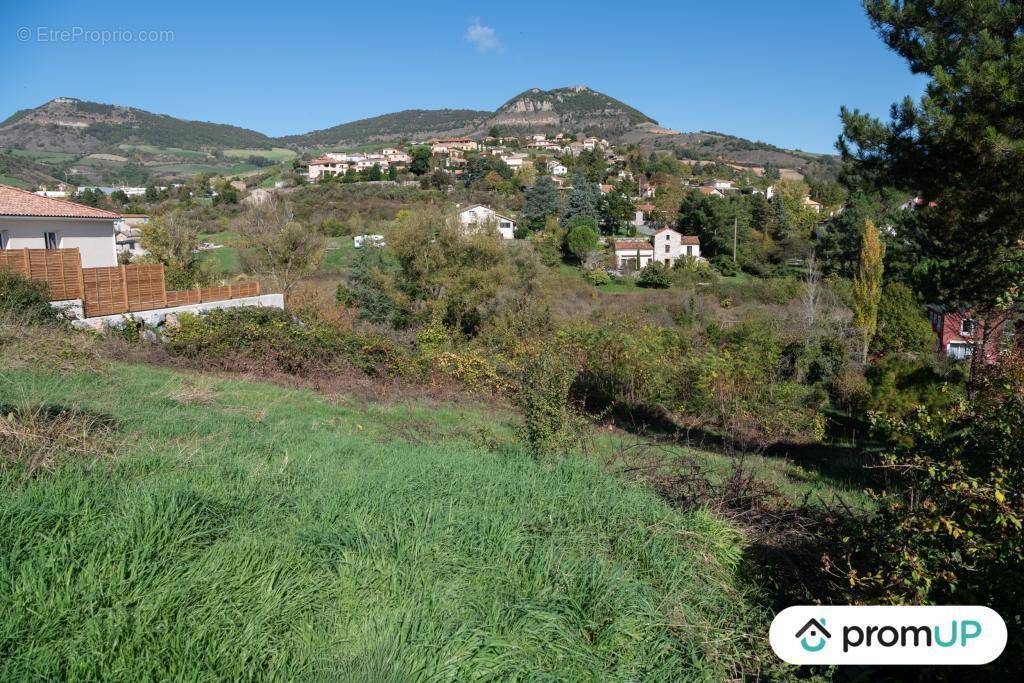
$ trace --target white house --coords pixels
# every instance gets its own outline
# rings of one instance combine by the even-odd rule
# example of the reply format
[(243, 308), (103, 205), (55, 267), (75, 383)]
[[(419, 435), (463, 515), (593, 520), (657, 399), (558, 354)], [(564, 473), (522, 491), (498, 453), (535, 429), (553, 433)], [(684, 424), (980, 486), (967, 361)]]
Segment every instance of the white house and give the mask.
[(517, 153), (500, 157), (502, 161), (512, 169), (515, 170), (520, 169), (525, 165), (529, 163), (527, 160), (527, 155)]
[(736, 189), (734, 186), (733, 181), (720, 179), (712, 179), (704, 182), (702, 186), (711, 187), (720, 191), (732, 190)]
[(504, 239), (514, 239), (515, 222), (510, 218), (499, 214), (489, 207), (481, 205), (475, 205), (459, 212), (459, 220), (463, 226), (478, 225), (476, 226), (494, 225)]
[(805, 210), (809, 210), (815, 213), (821, 213), (822, 209), (822, 205), (818, 202), (814, 200), (809, 196), (805, 196), (802, 201), (802, 206)]
[(82, 266), (87, 268), (117, 265), (114, 222), (120, 217), (116, 213), (63, 200), (38, 196), (33, 193), (10, 186), (0, 185), (0, 249), (38, 249), (79, 248)]
[(118, 253), (127, 253), (133, 256), (146, 256), (149, 252), (140, 245), (141, 233), (141, 226), (149, 222), (149, 216), (144, 214), (124, 214), (114, 223), (115, 231), (116, 249)]
[(698, 236), (683, 235), (673, 229), (666, 227), (653, 233), (652, 237), (654, 252), (654, 260), (671, 266), (682, 257), (688, 257), (696, 259), (700, 259), (700, 246)]
[(564, 165), (556, 161), (552, 160), (547, 163), (547, 168), (549, 172), (553, 175), (558, 176), (566, 176), (568, 173), (568, 168)]
[(354, 248), (361, 248), (365, 245), (376, 247), (384, 247), (386, 244), (384, 236), (380, 234), (367, 234), (363, 235), (357, 235), (353, 237), (353, 242)]
[(641, 270), (651, 263), (654, 259), (654, 249), (651, 243), (645, 240), (635, 239), (628, 240), (615, 240), (614, 245), (616, 267), (620, 270), (629, 272)]

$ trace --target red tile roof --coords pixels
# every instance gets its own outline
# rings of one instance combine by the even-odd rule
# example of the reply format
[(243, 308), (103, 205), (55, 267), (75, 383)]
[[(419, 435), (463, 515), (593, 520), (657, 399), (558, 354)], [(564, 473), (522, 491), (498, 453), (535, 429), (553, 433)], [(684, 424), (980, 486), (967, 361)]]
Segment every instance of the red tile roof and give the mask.
[(615, 251), (653, 250), (653, 246), (649, 241), (643, 240), (616, 240), (614, 244)]
[(116, 213), (63, 200), (43, 197), (21, 189), (5, 185), (0, 185), (0, 215), (7, 216), (70, 218), (116, 219), (120, 216)]
[(681, 238), (681, 245), (692, 245), (699, 246), (700, 241), (698, 236), (684, 235)]

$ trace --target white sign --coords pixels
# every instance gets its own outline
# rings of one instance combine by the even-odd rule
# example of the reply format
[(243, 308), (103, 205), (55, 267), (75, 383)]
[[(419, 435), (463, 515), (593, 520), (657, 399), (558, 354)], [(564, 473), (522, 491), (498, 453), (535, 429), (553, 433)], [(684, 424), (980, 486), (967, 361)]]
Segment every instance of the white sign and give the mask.
[(1007, 629), (1001, 616), (990, 608), (979, 606), (798, 606), (785, 609), (776, 616), (771, 625), (769, 636), (772, 649), (783, 661), (798, 665), (888, 665), (979, 665), (994, 661), (1002, 652), (1007, 642)]

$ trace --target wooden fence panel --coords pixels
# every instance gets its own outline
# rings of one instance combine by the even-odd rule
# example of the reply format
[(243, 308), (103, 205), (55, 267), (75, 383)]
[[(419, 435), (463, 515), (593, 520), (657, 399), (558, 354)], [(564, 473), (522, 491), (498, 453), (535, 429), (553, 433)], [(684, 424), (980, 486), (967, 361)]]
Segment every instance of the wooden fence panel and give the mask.
[(132, 312), (163, 308), (167, 306), (163, 266), (158, 264), (134, 264), (123, 266), (122, 274), (127, 292), (128, 310)]
[(85, 317), (124, 313), (128, 311), (128, 299), (124, 281), (122, 267), (99, 267), (83, 269), (84, 301)]
[(164, 279), (164, 267), (158, 264), (132, 264), (114, 267), (82, 268), (79, 248), (53, 250), (39, 249), (16, 249), (0, 250), (0, 268), (5, 268), (48, 283), (51, 300), (82, 299), (86, 317), (117, 314), (257, 296), (261, 293), (259, 282), (252, 282), (197, 289), (167, 291)]
[(202, 302), (209, 302), (227, 300), (231, 298), (231, 286), (223, 286), (219, 287), (200, 288), (200, 297)]
[(251, 282), (247, 283), (231, 285), (231, 298), (240, 298), (258, 296), (260, 293), (260, 286), (258, 282)]
[(168, 307), (182, 306), (196, 304), (200, 303), (200, 293), (198, 289), (193, 289), (189, 290), (170, 290), (166, 292), (167, 302)]
[(81, 258), (78, 247), (52, 250), (42, 249), (12, 249), (0, 251), (0, 267), (5, 267), (48, 284), (50, 300), (57, 301), (83, 298)]
[(0, 267), (8, 269), (16, 273), (20, 273), (29, 276), (30, 274), (29, 249), (6, 249), (0, 251)]

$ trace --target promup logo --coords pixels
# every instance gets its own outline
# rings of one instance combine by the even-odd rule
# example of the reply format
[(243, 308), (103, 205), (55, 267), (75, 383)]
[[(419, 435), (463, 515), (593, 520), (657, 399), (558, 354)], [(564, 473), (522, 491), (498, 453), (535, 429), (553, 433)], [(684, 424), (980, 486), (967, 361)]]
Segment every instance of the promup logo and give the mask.
[[(823, 649), (831, 636), (824, 626), (825, 618), (821, 618), (820, 621), (817, 619), (811, 619), (796, 633), (796, 637), (800, 639), (801, 646), (808, 652), (817, 652)], [(808, 644), (808, 637), (813, 640), (817, 638), (814, 645)]]
[(789, 608), (777, 615), (771, 626), (770, 641), (773, 649), (780, 658), (792, 664), (981, 664), (995, 660), (1005, 647), (1007, 636), (1005, 624), (1000, 616), (990, 608), (975, 606), (938, 607), (807, 606)]

